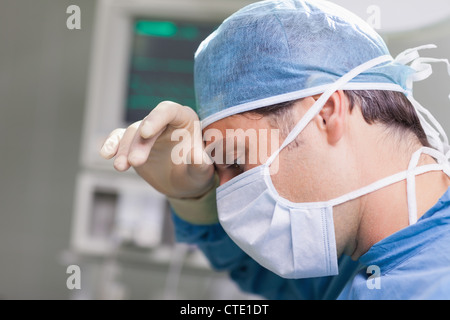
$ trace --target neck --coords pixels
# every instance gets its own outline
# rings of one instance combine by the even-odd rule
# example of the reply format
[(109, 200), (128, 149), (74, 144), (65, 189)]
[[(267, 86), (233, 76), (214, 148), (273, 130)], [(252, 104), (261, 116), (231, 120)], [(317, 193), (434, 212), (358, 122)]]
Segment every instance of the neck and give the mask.
[[(406, 181), (402, 181), (361, 197), (360, 204), (359, 226), (357, 231), (355, 244), (351, 255), (353, 259), (357, 259), (371, 248), (374, 244), (400, 230), (409, 226), (409, 220)], [(417, 220), (431, 208), (446, 191), (450, 185), (450, 179), (441, 171), (425, 173), (416, 177)], [(379, 170), (366, 168), (365, 172), (371, 171), (370, 179), (374, 179), (372, 182), (387, 176), (403, 171), (407, 168), (409, 160), (405, 163), (405, 159), (393, 159), (390, 153), (390, 158), (378, 163), (398, 163), (402, 166), (386, 166)], [(421, 159), (418, 166), (422, 165), (435, 163), (434, 159), (426, 155), (422, 155)], [(378, 178), (374, 177), (375, 173)]]

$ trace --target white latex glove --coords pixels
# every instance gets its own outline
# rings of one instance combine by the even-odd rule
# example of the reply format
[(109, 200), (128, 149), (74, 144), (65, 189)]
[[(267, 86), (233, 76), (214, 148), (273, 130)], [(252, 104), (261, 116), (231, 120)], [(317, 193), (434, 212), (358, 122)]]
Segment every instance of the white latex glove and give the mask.
[[(215, 203), (211, 203), (216, 183), (214, 176), (214, 167), (208, 159), (204, 149), (200, 126), (194, 124), (199, 120), (197, 115), (191, 108), (172, 102), (166, 101), (159, 104), (141, 121), (135, 122), (126, 129), (117, 129), (111, 132), (99, 153), (107, 160), (115, 157), (114, 164), (115, 169), (119, 171), (125, 171), (132, 167), (148, 183), (175, 203), (177, 214), (188, 221), (196, 223), (208, 223), (217, 221), (217, 214)], [(171, 141), (172, 133), (178, 129), (187, 130), (192, 138), (197, 140), (195, 144), (187, 139), (180, 142), (189, 144), (191, 163), (174, 164), (171, 157), (173, 148), (178, 145), (180, 141)], [(187, 203), (186, 210), (183, 210), (183, 203)], [(204, 203), (206, 199), (209, 204), (205, 207)], [(199, 206), (194, 205), (199, 201)]]

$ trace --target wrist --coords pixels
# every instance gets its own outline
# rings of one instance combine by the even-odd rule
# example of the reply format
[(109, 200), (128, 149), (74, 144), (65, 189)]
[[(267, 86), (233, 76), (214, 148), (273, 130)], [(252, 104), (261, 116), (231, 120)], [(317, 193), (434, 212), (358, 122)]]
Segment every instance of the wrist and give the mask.
[(206, 193), (199, 197), (193, 198), (176, 198), (167, 196), (167, 198), (176, 215), (180, 218), (190, 223), (197, 225), (203, 225), (214, 224), (218, 222), (218, 218), (216, 200), (216, 189), (219, 183), (218, 177), (215, 176), (214, 184)]

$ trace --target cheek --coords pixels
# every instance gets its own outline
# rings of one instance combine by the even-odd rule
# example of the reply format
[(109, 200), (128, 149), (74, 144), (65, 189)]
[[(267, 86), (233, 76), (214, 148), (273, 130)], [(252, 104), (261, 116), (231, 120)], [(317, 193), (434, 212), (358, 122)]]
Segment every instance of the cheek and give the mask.
[[(271, 175), (273, 184), (280, 195), (292, 202), (311, 202), (328, 200), (327, 195), (327, 169), (323, 165), (324, 163), (318, 160), (318, 156), (313, 150), (309, 151), (305, 144), (293, 149), (287, 150), (280, 155), (278, 163), (274, 162), (271, 172), (276, 172)], [(278, 171), (276, 168), (278, 164)]]
[(290, 155), (291, 150), (283, 150), (279, 156), (275, 159), (270, 168), (272, 183), (280, 196), (294, 202), (299, 202), (301, 198), (300, 196), (302, 192), (305, 178), (300, 172), (305, 171), (301, 169), (305, 167)]
[(272, 129), (265, 129), (259, 130), (258, 135), (257, 154), (258, 164), (263, 164), (267, 161), (270, 156), (278, 150), (281, 145), (283, 141), (282, 136), (281, 138), (279, 129), (275, 129), (271, 128)]

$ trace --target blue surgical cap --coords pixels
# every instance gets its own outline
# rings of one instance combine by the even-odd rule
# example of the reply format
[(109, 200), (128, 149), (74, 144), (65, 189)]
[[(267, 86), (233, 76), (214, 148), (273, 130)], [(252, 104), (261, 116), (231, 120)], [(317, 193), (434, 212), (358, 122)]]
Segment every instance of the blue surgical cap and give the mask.
[[(317, 94), (324, 92), (327, 86), (334, 82), (350, 70), (370, 60), (390, 53), (381, 36), (364, 21), (349, 11), (331, 2), (319, 0), (270, 0), (253, 3), (236, 12), (228, 18), (209, 36), (201, 43), (195, 55), (194, 79), (198, 114), (203, 127), (228, 116), (250, 110)], [(414, 70), (408, 66), (392, 60), (372, 68), (358, 75), (341, 89), (354, 90), (381, 89), (407, 92), (407, 80)]]

